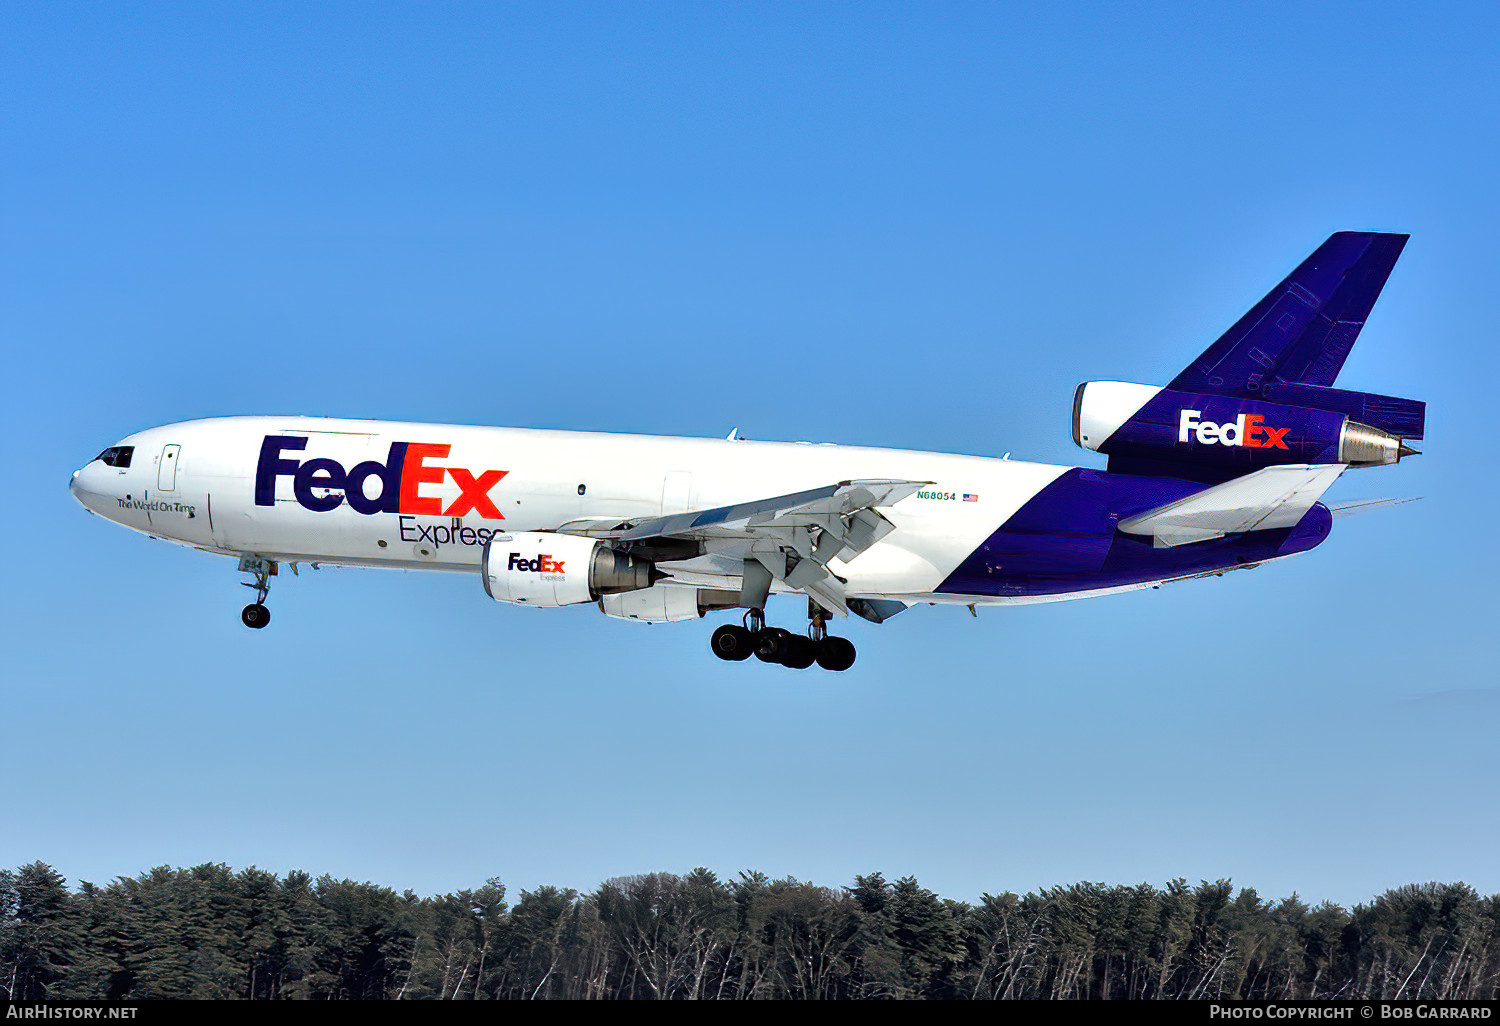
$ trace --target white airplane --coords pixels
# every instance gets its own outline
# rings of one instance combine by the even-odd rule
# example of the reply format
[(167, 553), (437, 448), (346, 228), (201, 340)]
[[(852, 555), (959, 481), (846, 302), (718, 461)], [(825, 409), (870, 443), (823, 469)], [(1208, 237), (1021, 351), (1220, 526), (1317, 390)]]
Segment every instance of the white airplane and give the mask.
[[(1311, 549), (1327, 536), (1332, 512), (1318, 500), (1344, 469), (1397, 463), (1424, 432), (1424, 403), (1331, 387), (1407, 239), (1404, 234), (1336, 233), (1168, 386), (1085, 382), (1074, 397), (1073, 431), (1079, 446), (1108, 456), (1107, 471), (971, 456), (818, 444), (665, 437), (279, 416), (232, 417), (171, 424), (125, 437), (72, 475), (71, 492), (87, 509), (135, 531), (237, 559), (257, 597), (241, 614), (247, 627), (266, 627), (268, 587), (281, 562), (475, 572), (494, 601), (545, 607), (595, 602), (606, 615), (649, 622), (697, 619), (710, 611), (745, 608), (742, 623), (719, 626), (710, 643), (717, 656), (843, 671), (855, 661), (854, 645), (827, 632), (830, 618), (852, 613), (878, 624), (918, 602), (967, 606), (1053, 601), (1131, 590), (1254, 566)], [(806, 635), (767, 626), (764, 612), (769, 594), (799, 592), (809, 600)]]

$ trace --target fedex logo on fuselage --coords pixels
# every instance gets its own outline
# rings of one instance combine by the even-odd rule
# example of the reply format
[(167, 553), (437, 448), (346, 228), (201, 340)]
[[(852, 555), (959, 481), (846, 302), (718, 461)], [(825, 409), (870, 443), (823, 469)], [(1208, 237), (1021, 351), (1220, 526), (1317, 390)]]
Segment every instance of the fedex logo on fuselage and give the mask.
[[(471, 513), (490, 520), (504, 519), (488, 493), (509, 471), (488, 469), (478, 474), (464, 468), (440, 465), (450, 452), (449, 444), (391, 442), (385, 463), (368, 460), (347, 469), (335, 459), (319, 458), (304, 461), (282, 455), (306, 449), (307, 437), (267, 435), (261, 447), (255, 478), (255, 505), (274, 506), (277, 478), (291, 478), (294, 497), (301, 506), (317, 513), (335, 509), (346, 499), (354, 511), (368, 515), (382, 512), (453, 517), (462, 517)], [(445, 507), (442, 499), (421, 494), (424, 485), (441, 484), (448, 477), (459, 487), (459, 496)], [(369, 494), (371, 480), (379, 482), (375, 495)]]
[(1178, 441), (1187, 443), (1191, 438), (1204, 445), (1214, 444), (1258, 448), (1270, 448), (1289, 449), (1284, 439), (1290, 428), (1276, 428), (1265, 425), (1263, 416), (1256, 414), (1241, 414), (1233, 421), (1226, 423), (1199, 420), (1202, 411), (1185, 409), (1180, 412)]

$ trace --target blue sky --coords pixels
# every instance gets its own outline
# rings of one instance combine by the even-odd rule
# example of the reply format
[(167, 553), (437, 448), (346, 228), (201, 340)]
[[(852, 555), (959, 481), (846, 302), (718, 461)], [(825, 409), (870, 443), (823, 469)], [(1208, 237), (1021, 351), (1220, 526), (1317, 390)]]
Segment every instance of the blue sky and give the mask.
[[(1, 866), (43, 859), (76, 881), (206, 861), (331, 873), (432, 893), (501, 879), (589, 888), (610, 875), (705, 866), (841, 883), (878, 868), (961, 898), (1068, 882), (1230, 878), (1266, 893), (1352, 903), (1404, 882), (1459, 879), (1500, 892), (1493, 514), (1497, 138), (1493, 8), (1480, 4), (172, 5), (9, 3), (0, 8), (0, 322), (6, 365), (6, 587), (0, 597)], [(607, 620), (591, 607), (544, 612), (495, 606), (468, 577), (333, 569), (276, 582), (269, 630), (239, 625), (245, 595), (231, 562), (143, 538), (86, 515), (64, 488), (70, 471), (132, 430), (195, 417), (264, 412), (664, 433), (823, 440), (1101, 465), (1070, 444), (1070, 398), (1085, 378), (1165, 382), (1332, 230), (1410, 231), (1412, 238), (1339, 384), (1429, 401), (1426, 453), (1395, 468), (1346, 474), (1331, 498), (1425, 495), (1424, 501), (1344, 521), (1316, 553), (1246, 575), (1097, 600), (980, 613), (920, 607), (885, 625), (852, 624), (861, 661), (843, 676), (716, 661), (706, 647), (711, 622), (646, 627)]]

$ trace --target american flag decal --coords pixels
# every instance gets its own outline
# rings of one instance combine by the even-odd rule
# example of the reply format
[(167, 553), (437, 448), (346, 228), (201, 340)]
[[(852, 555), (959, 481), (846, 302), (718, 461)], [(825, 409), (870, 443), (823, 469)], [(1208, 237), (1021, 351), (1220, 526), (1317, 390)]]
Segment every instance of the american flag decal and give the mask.
[(976, 494), (964, 493), (962, 497), (964, 502), (973, 502), (978, 501), (979, 496)]

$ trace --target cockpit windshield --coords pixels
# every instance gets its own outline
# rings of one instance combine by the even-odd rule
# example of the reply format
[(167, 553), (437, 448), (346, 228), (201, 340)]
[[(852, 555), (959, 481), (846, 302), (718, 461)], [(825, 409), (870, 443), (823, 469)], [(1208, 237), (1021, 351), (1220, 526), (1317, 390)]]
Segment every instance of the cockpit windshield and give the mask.
[(109, 466), (123, 469), (131, 467), (134, 446), (118, 446), (107, 448), (95, 458)]

